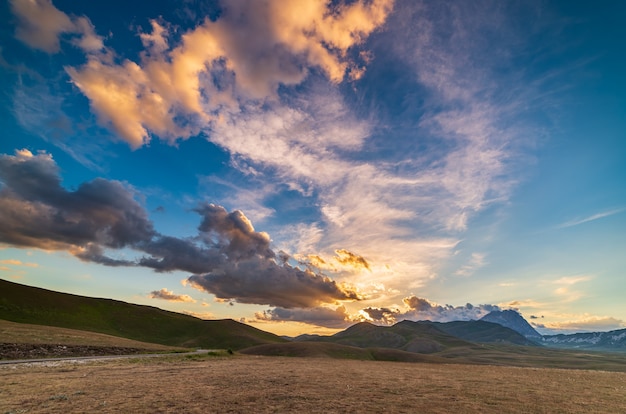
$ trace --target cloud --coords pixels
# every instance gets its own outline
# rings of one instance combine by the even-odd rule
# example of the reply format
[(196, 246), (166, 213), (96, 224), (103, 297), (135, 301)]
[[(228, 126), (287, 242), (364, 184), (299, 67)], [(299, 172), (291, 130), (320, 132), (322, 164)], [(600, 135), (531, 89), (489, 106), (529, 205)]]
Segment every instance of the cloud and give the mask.
[(262, 321), (285, 322), (300, 322), (307, 323), (312, 325), (330, 328), (344, 328), (354, 323), (344, 306), (339, 306), (334, 309), (326, 307), (320, 307), (308, 309), (297, 308), (293, 309), (276, 308), (260, 312), (255, 313), (256, 320)]
[(364, 268), (370, 271), (370, 267), (366, 259), (361, 256), (355, 254), (345, 249), (339, 249), (335, 251), (337, 255), (334, 259), (343, 265), (350, 266), (356, 268)]
[[(32, 267), (39, 267), (38, 263), (23, 262), (19, 260), (11, 259), (6, 259), (4, 260), (0, 260), (0, 264), (5, 265), (19, 266)], [(5, 268), (5, 270), (7, 269), (9, 268)]]
[(625, 321), (613, 317), (597, 316), (586, 316), (580, 319), (557, 322), (547, 322), (541, 325), (541, 327), (547, 329), (571, 331), (604, 331), (620, 329), (626, 327)]
[(581, 282), (585, 282), (591, 280), (593, 277), (589, 275), (584, 275), (580, 276), (565, 276), (553, 281), (554, 284), (570, 286)]
[(483, 304), (475, 306), (469, 303), (463, 306), (439, 305), (433, 303), (426, 299), (415, 296), (410, 296), (403, 299), (404, 308), (400, 309), (391, 307), (383, 308), (373, 308), (373, 307), (362, 309), (360, 313), (364, 316), (364, 319), (381, 324), (390, 325), (403, 320), (426, 320), (444, 322), (459, 320), (477, 320), (492, 311), (501, 309), (497, 305)]
[(75, 248), (86, 248), (91, 243), (110, 248), (120, 248), (150, 239), (155, 233), (146, 213), (141, 205), (134, 200), (134, 195), (121, 182), (97, 179), (82, 184), (74, 191), (67, 191), (61, 186), (57, 165), (49, 154), (41, 153), (34, 155), (27, 150), (21, 150), (14, 156), (0, 155), (0, 181), (3, 185), (0, 189), (0, 210), (5, 218), (0, 224), (0, 242), (22, 247), (34, 247), (51, 250), (71, 250)]
[(361, 256), (344, 249), (337, 249), (334, 256), (330, 259), (324, 259), (322, 256), (314, 254), (305, 256), (301, 255), (296, 255), (295, 258), (298, 259), (299, 263), (313, 269), (318, 269), (335, 272), (339, 272), (340, 270), (336, 263), (338, 263), (344, 269), (348, 269), (354, 271), (365, 269), (371, 271), (370, 265), (365, 258)]
[(19, 24), (16, 30), (16, 37), (29, 46), (50, 53), (54, 53), (60, 51), (60, 35), (65, 34), (76, 34), (80, 36), (73, 43), (86, 52), (96, 52), (103, 48), (102, 38), (96, 35), (90, 21), (85, 17), (72, 18), (56, 8), (50, 0), (10, 0), (11, 10), (18, 19)]
[(378, 0), (333, 6), (324, 1), (301, 2), (296, 0), (260, 2), (252, 0), (238, 0), (224, 3), (220, 17), (214, 21), (207, 18), (202, 24), (184, 34), (179, 45), (170, 44), (167, 26), (152, 20), (152, 33), (142, 33), (140, 37), (146, 49), (139, 63), (127, 60), (120, 64), (112, 63), (107, 55), (90, 55), (86, 64), (79, 68), (68, 67), (67, 72), (74, 83), (90, 101), (91, 105), (103, 124), (111, 128), (134, 149), (150, 141), (151, 133), (171, 142), (198, 132), (198, 128), (217, 121), (226, 109), (238, 111), (240, 101), (275, 98), (278, 87), (300, 84), (307, 76), (309, 68), (318, 68), (333, 83), (341, 82), (345, 76), (352, 78), (360, 77), (364, 71), (349, 57), (348, 50), (362, 43), (367, 36), (383, 24), (392, 7), (391, 0)]
[(55, 8), (50, 1), (44, 0), (10, 0), (12, 12), (18, 17), (20, 23), (16, 31), (16, 37), (31, 47), (39, 49), (51, 53), (56, 52), (60, 49), (59, 42), (59, 35), (62, 33), (74, 32), (74, 26), (69, 17), (64, 13)]
[(148, 297), (155, 299), (160, 299), (168, 301), (177, 302), (181, 302), (196, 303), (195, 299), (188, 295), (178, 295), (173, 292), (165, 288), (161, 288), (163, 289), (156, 291), (152, 291)]
[(280, 265), (272, 260), (259, 260), (255, 258), (226, 264), (217, 270), (207, 274), (190, 276), (188, 280), (192, 286), (211, 293), (219, 298), (228, 299), (233, 299), (241, 303), (264, 304), (286, 308), (303, 307), (313, 307), (322, 303), (332, 303), (338, 301), (352, 301), (359, 300), (360, 296), (354, 289), (336, 282), (325, 276), (291, 266), (287, 263)]
[(377, 308), (369, 307), (361, 310), (361, 314), (364, 315), (366, 320), (373, 321), (380, 324), (385, 325), (391, 325), (400, 320), (396, 318), (400, 312), (398, 309), (384, 308)]
[(602, 212), (580, 219), (573, 220), (560, 224), (557, 228), (566, 228), (575, 226), (607, 217), (624, 212), (626, 208), (618, 208), (620, 209), (615, 209)]
[[(186, 239), (163, 235), (155, 231), (145, 209), (134, 199), (135, 195), (124, 183), (97, 178), (82, 184), (74, 191), (67, 191), (62, 187), (57, 165), (49, 154), (18, 150), (15, 155), (0, 155), (0, 215), (7, 219), (0, 221), (0, 242), (17, 247), (33, 247), (49, 250), (66, 250), (80, 259), (110, 266), (143, 266), (162, 272), (178, 270), (194, 273), (187, 280), (194, 287), (213, 294), (218, 298), (240, 302), (276, 306), (287, 308), (316, 306), (322, 303), (359, 300), (360, 296), (355, 289), (309, 270), (303, 270), (288, 264), (289, 256), (284, 253), (277, 255), (270, 246), (270, 235), (256, 231), (248, 218), (239, 210), (229, 212), (223, 207), (212, 204), (201, 204), (195, 210), (201, 217), (197, 235)], [(135, 259), (116, 258), (106, 254), (127, 248), (143, 255)]]
[(565, 276), (555, 280), (550, 283), (558, 286), (554, 291), (555, 294), (559, 296), (561, 301), (566, 302), (572, 302), (576, 301), (586, 294), (582, 291), (576, 291), (572, 290), (573, 286), (579, 283), (589, 281), (593, 279), (593, 276), (587, 275), (580, 276)]
[(474, 252), (476, 253), (472, 253), (470, 259), (467, 264), (458, 269), (455, 274), (459, 276), (470, 276), (475, 273), (476, 270), (485, 266), (486, 264), (485, 257), (487, 256), (483, 253), (478, 253)]

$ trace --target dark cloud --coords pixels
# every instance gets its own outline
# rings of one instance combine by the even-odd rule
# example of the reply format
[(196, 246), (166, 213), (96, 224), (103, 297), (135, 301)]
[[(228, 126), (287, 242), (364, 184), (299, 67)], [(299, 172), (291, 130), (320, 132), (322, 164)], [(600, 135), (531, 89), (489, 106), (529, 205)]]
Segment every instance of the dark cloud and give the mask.
[(187, 280), (195, 286), (213, 294), (219, 298), (228, 299), (232, 298), (241, 303), (264, 304), (286, 308), (305, 307), (312, 307), (322, 303), (330, 303), (339, 300), (358, 300), (359, 296), (356, 292), (338, 284), (327, 277), (291, 266), (287, 263), (279, 264), (274, 260), (261, 257), (255, 257), (239, 261), (229, 261), (222, 267), (208, 274), (191, 276)]
[(183, 239), (167, 236), (161, 236), (139, 246), (141, 250), (149, 254), (139, 259), (138, 265), (151, 268), (158, 272), (167, 272), (180, 270), (196, 274), (209, 272), (216, 268), (223, 266), (227, 258), (219, 249), (199, 246), (193, 239)]
[(419, 312), (422, 311), (429, 311), (432, 307), (431, 303), (428, 300), (414, 296), (403, 298), (403, 302), (411, 309)]
[(200, 232), (212, 242), (211, 236), (217, 235), (218, 239), (217, 247), (232, 260), (247, 259), (256, 256), (267, 258), (274, 258), (275, 254), (270, 248), (270, 238), (268, 234), (263, 232), (255, 232), (251, 223), (242, 212), (238, 210), (228, 213), (225, 208), (212, 204), (206, 204), (195, 210), (204, 217), (199, 227)]
[(361, 310), (367, 314), (370, 319), (378, 323), (387, 324), (394, 324), (397, 320), (397, 315), (401, 312), (397, 309), (385, 308), (375, 308), (369, 307)]
[(301, 322), (329, 328), (343, 328), (348, 326), (353, 323), (346, 311), (346, 307), (340, 306), (334, 309), (324, 307), (320, 307), (308, 309), (299, 308), (295, 309), (276, 308), (256, 313), (255, 316), (257, 320), (266, 321), (275, 321), (284, 322), (288, 321), (295, 322)]
[(67, 191), (61, 186), (58, 168), (50, 155), (44, 154), (32, 155), (28, 150), (21, 150), (14, 156), (0, 155), (0, 214), (3, 218), (0, 222), (0, 242), (18, 246), (72, 250), (86, 248), (92, 244), (112, 248), (121, 248), (152, 239), (155, 233), (144, 209), (134, 198), (133, 193), (119, 181), (110, 181), (99, 178), (80, 185), (76, 191)]
[[(194, 287), (213, 294), (218, 298), (253, 304), (261, 304), (286, 308), (302, 308), (344, 300), (360, 300), (357, 293), (321, 274), (291, 266), (288, 255), (283, 252), (276, 253), (271, 249), (269, 234), (255, 231), (251, 223), (241, 211), (228, 212), (225, 208), (212, 204), (203, 204), (195, 210), (202, 217), (196, 237), (178, 238), (157, 233), (144, 208), (136, 201), (134, 192), (123, 183), (99, 178), (82, 184), (74, 191), (68, 191), (62, 187), (57, 165), (49, 154), (42, 153), (34, 155), (27, 150), (20, 150), (13, 156), (0, 154), (0, 243), (16, 246), (68, 251), (80, 259), (109, 266), (140, 266), (150, 268), (158, 272), (185, 271), (193, 274), (188, 280)], [(132, 260), (113, 258), (107, 252), (128, 248), (144, 255)]]

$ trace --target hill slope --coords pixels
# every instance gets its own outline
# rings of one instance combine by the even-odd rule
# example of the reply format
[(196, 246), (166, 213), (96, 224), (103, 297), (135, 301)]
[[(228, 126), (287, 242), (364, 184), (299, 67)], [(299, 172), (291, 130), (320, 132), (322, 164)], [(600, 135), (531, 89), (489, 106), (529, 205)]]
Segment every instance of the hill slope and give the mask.
[(236, 350), (265, 343), (284, 342), (285, 340), (275, 335), (232, 320), (203, 320), (187, 315), (171, 312), (148, 306), (132, 304), (120, 301), (87, 297), (51, 291), (10, 282), (0, 279), (0, 319), (16, 322), (61, 327), (102, 333), (140, 341), (173, 346), (203, 348), (229, 348)]

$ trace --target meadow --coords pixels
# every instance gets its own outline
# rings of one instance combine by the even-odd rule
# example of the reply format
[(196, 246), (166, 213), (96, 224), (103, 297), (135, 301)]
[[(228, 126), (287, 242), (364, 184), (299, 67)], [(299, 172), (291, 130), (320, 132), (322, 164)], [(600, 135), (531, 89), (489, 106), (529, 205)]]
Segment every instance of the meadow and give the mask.
[(385, 412), (408, 413), (471, 413), (611, 413), (626, 412), (626, 373), (585, 370), (474, 365), (390, 362), (318, 358), (237, 356), (169, 356), (163, 358), (89, 362), (30, 364), (0, 366), (0, 413), (74, 413), (89, 412), (112, 413), (124, 412), (143, 413), (261, 413), (284, 412), (331, 413), (376, 413)]

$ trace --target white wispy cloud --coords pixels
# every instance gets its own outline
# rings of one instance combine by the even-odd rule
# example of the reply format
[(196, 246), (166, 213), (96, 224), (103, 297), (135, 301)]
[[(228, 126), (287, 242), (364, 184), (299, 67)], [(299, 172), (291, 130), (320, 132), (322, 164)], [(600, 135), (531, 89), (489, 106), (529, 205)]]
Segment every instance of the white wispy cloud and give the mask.
[(582, 218), (571, 220), (563, 223), (557, 226), (557, 228), (566, 228), (575, 226), (600, 219), (612, 216), (626, 211), (626, 208), (619, 208), (605, 211), (598, 213)]

